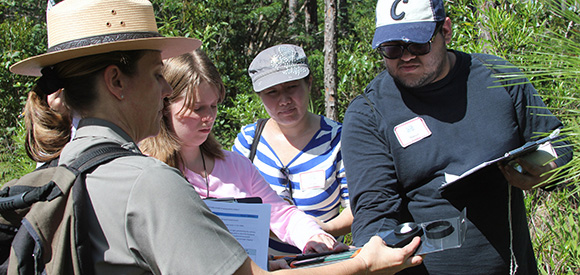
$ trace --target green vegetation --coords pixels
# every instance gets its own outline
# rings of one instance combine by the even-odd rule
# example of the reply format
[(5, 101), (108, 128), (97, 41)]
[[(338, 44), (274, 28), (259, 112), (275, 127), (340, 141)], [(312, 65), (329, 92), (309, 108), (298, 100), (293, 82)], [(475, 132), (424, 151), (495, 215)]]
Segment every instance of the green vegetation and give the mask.
[(26, 91), (32, 87), (33, 79), (12, 74), (8, 70), (9, 66), (22, 59), (45, 51), (46, 39), (46, 34), (43, 17), (35, 17), (34, 15), (44, 15), (45, 6), (33, 0), (16, 1), (2, 0), (0, 4), (0, 32), (2, 36), (0, 43), (0, 139), (0, 184), (10, 179), (21, 176), (34, 168), (33, 162), (27, 157), (24, 149), (23, 124), (21, 116), (26, 96)]
[[(287, 0), (251, 1), (211, 0), (189, 1), (154, 1), (161, 32), (166, 35), (197, 37), (203, 41), (203, 48), (215, 62), (227, 87), (228, 97), (220, 107), (219, 116), (215, 124), (215, 133), (226, 149), (230, 148), (237, 133), (242, 126), (267, 115), (252, 90), (246, 68), (258, 51), (277, 43), (294, 43), (304, 47), (308, 55), (315, 81), (312, 96), (311, 110), (320, 113), (324, 111), (323, 58), (324, 1), (318, 0), (318, 24), (313, 31), (308, 31), (303, 10), (298, 11), (298, 17), (293, 24), (289, 23)], [(483, 52), (497, 55), (507, 59), (523, 70), (536, 87), (554, 113), (563, 121), (570, 139), (576, 150), (580, 145), (579, 97), (580, 53), (578, 30), (580, 22), (577, 4), (572, 1), (520, 1), (448, 0), (445, 5), (454, 25), (450, 48), (468, 52)], [(0, 45), (0, 184), (34, 169), (34, 163), (28, 159), (23, 148), (23, 124), (20, 116), (27, 91), (32, 86), (34, 79), (14, 75), (8, 72), (8, 67), (17, 61), (46, 51), (46, 36), (44, 19), (45, 1), (25, 0), (0, 0), (0, 31), (3, 35)], [(541, 274), (580, 274), (580, 228), (578, 203), (580, 168), (577, 154), (561, 175), (570, 183), (551, 192), (536, 190), (526, 193), (526, 205), (529, 213), (530, 227)], [(362, 92), (371, 79), (383, 68), (381, 57), (369, 47), (373, 34), (375, 0), (344, 0), (339, 13), (338, 32), (338, 113), (341, 120), (349, 101)]]

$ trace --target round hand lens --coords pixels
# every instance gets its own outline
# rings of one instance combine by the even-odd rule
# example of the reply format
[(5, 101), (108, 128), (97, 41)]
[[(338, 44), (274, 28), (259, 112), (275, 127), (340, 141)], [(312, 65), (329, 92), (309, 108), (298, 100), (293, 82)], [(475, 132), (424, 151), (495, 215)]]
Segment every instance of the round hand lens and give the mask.
[(454, 230), (454, 229), (450, 222), (446, 221), (435, 221), (430, 223), (425, 226), (425, 232), (427, 237), (433, 239), (438, 239), (443, 238), (451, 234)]

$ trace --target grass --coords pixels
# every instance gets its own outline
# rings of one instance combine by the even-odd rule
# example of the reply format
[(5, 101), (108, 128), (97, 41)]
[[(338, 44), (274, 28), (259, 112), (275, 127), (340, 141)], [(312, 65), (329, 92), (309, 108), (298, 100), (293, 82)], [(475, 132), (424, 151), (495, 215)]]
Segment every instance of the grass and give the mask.
[(0, 140), (0, 187), (5, 183), (12, 179), (18, 178), (34, 170), (36, 163), (27, 156), (25, 150), (24, 146), (25, 140), (23, 123), (21, 119), (16, 134), (12, 136), (12, 143), (5, 140)]
[(580, 215), (578, 193), (568, 188), (562, 188), (559, 190), (548, 192), (541, 190), (534, 190), (527, 193), (529, 221), (529, 227), (533, 245), (538, 263), (540, 274), (580, 274), (580, 223), (579, 219)]

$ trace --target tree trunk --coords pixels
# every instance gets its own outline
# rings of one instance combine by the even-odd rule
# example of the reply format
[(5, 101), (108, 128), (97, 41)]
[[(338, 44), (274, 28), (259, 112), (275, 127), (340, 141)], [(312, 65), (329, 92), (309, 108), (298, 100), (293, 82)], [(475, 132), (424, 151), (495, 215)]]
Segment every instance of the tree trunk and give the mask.
[[(481, 11), (486, 11), (489, 9), (495, 8), (495, 4), (493, 2), (487, 1), (483, 1), (480, 7), (479, 6), (479, 11), (480, 15), (478, 16), (482, 20), (478, 22), (481, 32), (479, 39), (482, 41), (489, 41), (491, 38), (491, 34), (488, 28), (485, 27), (482, 21), (487, 20), (487, 16), (481, 16)], [(489, 49), (492, 47), (488, 42), (484, 42), (483, 45), (482, 49), (482, 53), (489, 53), (493, 52)]]
[(337, 46), (336, 27), (337, 5), (337, 0), (325, 0), (325, 18), (324, 49), (324, 77), (325, 95), (326, 117), (334, 120), (338, 120), (336, 103), (337, 85)]
[(307, 34), (311, 35), (317, 32), (318, 21), (317, 12), (317, 6), (318, 8), (317, 0), (305, 0), (305, 5), (306, 9), (305, 16), (305, 29)]
[(338, 30), (337, 31), (340, 35), (347, 34), (350, 30), (354, 28), (350, 21), (348, 10), (348, 6), (347, 0), (339, 0), (338, 5), (338, 21), (340, 22), (340, 26), (337, 26)]
[(288, 3), (289, 21), (287, 22), (291, 25), (293, 25), (295, 23), (297, 16), (297, 11), (296, 11), (298, 4), (298, 0), (289, 0)]

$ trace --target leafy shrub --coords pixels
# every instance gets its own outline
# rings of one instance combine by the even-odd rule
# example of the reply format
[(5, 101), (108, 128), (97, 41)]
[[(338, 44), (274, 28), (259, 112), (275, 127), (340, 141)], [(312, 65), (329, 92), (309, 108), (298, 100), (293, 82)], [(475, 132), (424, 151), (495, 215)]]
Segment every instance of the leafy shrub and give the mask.
[(238, 133), (243, 126), (255, 122), (257, 119), (269, 117), (263, 106), (258, 96), (254, 92), (248, 93), (238, 94), (234, 97), (225, 97), (229, 104), (220, 105), (218, 112), (218, 117), (214, 124), (214, 133), (225, 149), (230, 150)]
[[(27, 156), (22, 149), (23, 141), (22, 137), (23, 133), (20, 119), (28, 90), (32, 87), (34, 78), (16, 75), (9, 72), (9, 67), (19, 60), (45, 51), (46, 35), (44, 24), (39, 22), (40, 18), (29, 16), (38, 7), (34, 5), (35, 1), (25, 1), (21, 2), (7, 1), (0, 4), (0, 33), (3, 33), (3, 38), (0, 43), (0, 77), (0, 115), (0, 153), (2, 182), (9, 179), (23, 174), (29, 170), (26, 160)], [(26, 8), (19, 9), (17, 5), (22, 5)]]

